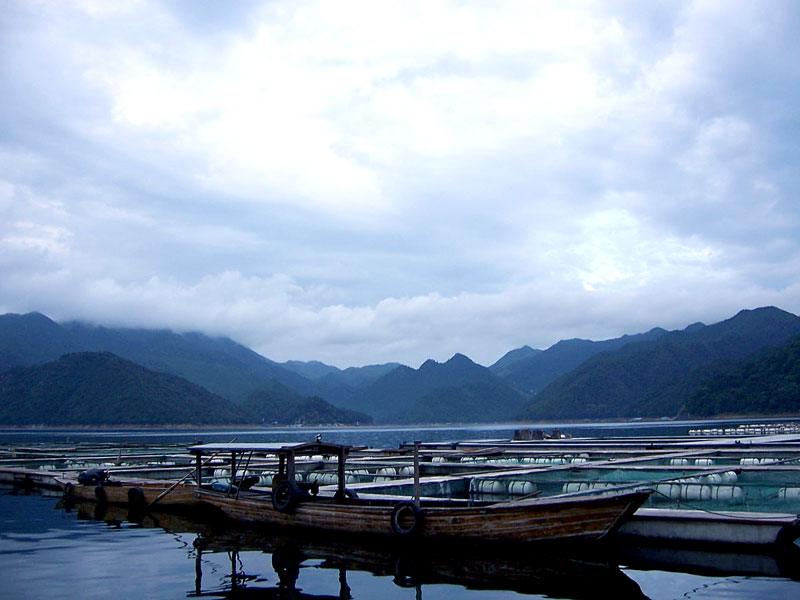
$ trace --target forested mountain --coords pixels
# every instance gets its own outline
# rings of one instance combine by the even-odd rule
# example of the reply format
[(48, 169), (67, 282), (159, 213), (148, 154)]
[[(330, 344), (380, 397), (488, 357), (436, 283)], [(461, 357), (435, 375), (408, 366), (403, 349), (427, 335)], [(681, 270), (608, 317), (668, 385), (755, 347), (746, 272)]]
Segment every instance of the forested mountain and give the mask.
[(571, 371), (593, 356), (605, 352), (613, 351), (633, 342), (657, 339), (667, 332), (663, 329), (655, 328), (644, 334), (627, 335), (617, 338), (601, 341), (594, 341), (579, 339), (562, 340), (545, 350), (536, 351), (526, 347), (508, 353), (490, 368), (493, 372), (518, 389), (526, 393), (535, 394), (559, 377)]
[[(171, 373), (185, 378), (229, 400), (240, 402), (256, 391), (276, 380), (302, 396), (320, 396), (333, 401), (340, 397), (351, 398), (354, 387), (368, 383), (394, 368), (396, 364), (378, 365), (341, 370), (319, 362), (305, 363), (291, 361), (286, 368), (227, 338), (206, 336), (200, 333), (176, 333), (169, 330), (109, 328), (78, 322), (68, 322), (60, 325), (37, 312), (23, 315), (9, 314), (0, 316), (0, 372), (12, 366), (29, 366), (54, 360), (69, 352), (110, 352), (153, 370)], [(315, 381), (303, 376), (302, 372), (320, 377)]]
[(250, 418), (243, 410), (232, 403), (186, 380), (170, 374), (154, 372), (109, 353), (74, 353), (64, 355), (57, 361), (31, 367), (15, 367), (0, 374), (0, 423), (7, 425), (114, 425), (227, 424), (248, 422)]
[(460, 385), (433, 389), (415, 400), (407, 408), (389, 416), (386, 420), (392, 423), (402, 423), (406, 424), (425, 423), (503, 422), (513, 420), (529, 398), (497, 379), (468, 382)]
[(675, 416), (681, 411), (687, 399), (710, 375), (728, 367), (724, 361), (743, 358), (762, 348), (779, 345), (800, 332), (800, 318), (776, 308), (770, 307), (740, 312), (733, 318), (711, 326), (696, 324), (683, 330), (666, 333), (655, 340), (628, 344), (616, 351), (594, 356), (573, 371), (559, 378), (538, 394), (519, 417), (532, 419), (577, 418), (614, 418)]
[(730, 415), (744, 415), (748, 414), (765, 415), (796, 414), (800, 413), (800, 336), (796, 336), (786, 343), (778, 347), (760, 351), (754, 356), (735, 367), (711, 377), (694, 392), (687, 402), (687, 412), (693, 416)]
[(109, 352), (153, 370), (175, 374), (194, 382), (219, 395), (235, 401), (241, 400), (258, 387), (275, 379), (303, 393), (313, 391), (309, 381), (227, 338), (214, 338), (198, 333), (181, 334), (166, 330), (108, 328), (77, 322), (70, 322), (59, 325), (38, 312), (22, 315), (9, 314), (0, 316), (0, 351), (14, 358), (4, 366), (29, 366), (57, 359), (67, 352)]
[(303, 394), (312, 392), (312, 386), (304, 378), (247, 348), (227, 338), (221, 337), (213, 338), (200, 333), (176, 333), (169, 330), (128, 329), (105, 328), (78, 322), (69, 322), (62, 325), (79, 351), (105, 351), (113, 353), (151, 369), (175, 374), (194, 382), (219, 395), (237, 402), (243, 400), (248, 394), (273, 380), (279, 381)]
[(0, 425), (164, 425), (187, 424), (199, 425), (242, 424), (353, 424), (369, 422), (369, 416), (338, 409), (319, 398), (303, 398), (276, 382), (239, 404), (235, 404), (175, 375), (152, 371), (110, 353), (73, 353), (64, 355), (57, 361), (29, 367), (13, 367), (0, 374)]
[(318, 424), (366, 424), (372, 422), (372, 418), (366, 414), (335, 407), (319, 397), (303, 398), (285, 386), (277, 382), (271, 384), (249, 395), (242, 405), (245, 410), (254, 417), (256, 422), (266, 425), (276, 424), (287, 425)]
[(532, 348), (526, 344), (525, 346), (509, 351), (502, 357), (489, 367), (492, 372), (501, 377), (506, 378), (511, 372), (512, 366), (525, 359), (541, 354), (543, 350)]
[[(474, 412), (469, 414), (463, 410), (450, 410), (441, 400), (445, 397), (453, 405), (453, 398), (460, 397), (466, 399), (471, 396), (483, 401), (483, 420), (494, 420), (496, 415), (512, 415), (514, 411), (508, 412), (508, 405), (522, 406), (526, 397), (511, 388), (485, 367), (478, 365), (462, 354), (457, 354), (443, 364), (429, 359), (417, 369), (400, 366), (360, 390), (352, 403), (343, 406), (373, 415), (377, 421), (385, 422), (408, 421), (411, 417), (404, 416), (409, 410), (419, 418), (416, 422), (457, 421), (473, 420)], [(486, 395), (481, 394), (480, 390), (492, 392)], [(426, 417), (425, 406), (430, 410)]]
[[(213, 338), (197, 333), (179, 334), (168, 330), (112, 329), (74, 322), (60, 325), (38, 313), (0, 316), (0, 372), (6, 377), (23, 377), (19, 372), (9, 375), (11, 366), (38, 366), (69, 353), (110, 351), (126, 360), (120, 364), (107, 359), (103, 370), (107, 379), (114, 367), (142, 388), (141, 375), (133, 377), (128, 360), (161, 375), (168, 373), (182, 377), (240, 406), (234, 422), (274, 423), (323, 422), (364, 422), (371, 417), (377, 421), (405, 423), (487, 421), (532, 419), (614, 418), (674, 416), (688, 409), (692, 414), (707, 415), (736, 412), (791, 411), (792, 373), (768, 375), (770, 361), (778, 366), (787, 362), (778, 355), (769, 355), (745, 374), (734, 370), (743, 368), (741, 360), (755, 361), (754, 352), (785, 343), (800, 332), (800, 318), (773, 307), (739, 312), (734, 318), (709, 326), (697, 323), (679, 331), (667, 332), (661, 329), (599, 342), (576, 339), (562, 341), (543, 351), (526, 346), (509, 352), (489, 369), (458, 353), (443, 364), (429, 359), (418, 370), (394, 363), (341, 370), (319, 362), (290, 361), (280, 365), (227, 338)], [(21, 411), (22, 380), (5, 379), (7, 386), (0, 399), (5, 415), (12, 400)], [(27, 398), (34, 412), (52, 400), (41, 387)], [(778, 392), (772, 396), (764, 390), (758, 400), (750, 391), (764, 379)], [(179, 417), (168, 412), (149, 415), (155, 424)], [(25, 375), (31, 387), (43, 373)], [(68, 409), (63, 418), (70, 418), (79, 407)], [(56, 421), (59, 417), (52, 415), (42, 422)], [(166, 392), (147, 387), (157, 396)], [(731, 391), (738, 380), (742, 390)], [(134, 418), (123, 411), (121, 419)], [(541, 390), (533, 396), (525, 390)]]
[(78, 351), (67, 332), (59, 325), (40, 313), (29, 313), (24, 315), (16, 314), (10, 314), (0, 315), (0, 372), (14, 366), (28, 366), (55, 360), (65, 353)]
[(390, 363), (357, 367), (350, 367), (342, 370), (318, 361), (305, 362), (297, 361), (290, 361), (280, 364), (284, 367), (295, 372), (311, 381), (310, 393), (323, 397), (335, 404), (345, 406), (352, 403), (358, 389), (367, 385), (400, 366), (400, 363)]

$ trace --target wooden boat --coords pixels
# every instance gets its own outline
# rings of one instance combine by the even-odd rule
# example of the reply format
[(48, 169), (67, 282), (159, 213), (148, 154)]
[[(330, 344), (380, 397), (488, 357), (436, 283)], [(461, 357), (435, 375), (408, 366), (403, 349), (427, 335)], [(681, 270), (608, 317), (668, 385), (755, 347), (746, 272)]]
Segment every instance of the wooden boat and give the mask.
[[(397, 586), (408, 587), (442, 584), (456, 585), (471, 589), (504, 590), (540, 596), (595, 599), (599, 588), (616, 600), (644, 598), (638, 585), (623, 572), (605, 546), (594, 551), (590, 547), (570, 548), (568, 553), (555, 551), (549, 546), (539, 551), (526, 545), (523, 552), (517, 544), (487, 545), (471, 545), (455, 542), (408, 539), (396, 544), (388, 544), (381, 538), (353, 538), (287, 529), (273, 531), (245, 526), (237, 527), (191, 518), (185, 515), (154, 510), (137, 518), (136, 523), (143, 528), (161, 528), (173, 534), (196, 534), (190, 546), (195, 559), (194, 570), (196, 589), (192, 597), (237, 598), (251, 597), (258, 598), (321, 598), (338, 600), (360, 596), (357, 592), (343, 594), (332, 588), (330, 595), (310, 596), (297, 587), (310, 561), (316, 569), (339, 569), (339, 582), (345, 582), (347, 572), (366, 572), (381, 577), (391, 577)], [(130, 512), (123, 506), (77, 501), (63, 508), (77, 514), (79, 519), (94, 519), (113, 525), (132, 520)], [(207, 554), (227, 553), (231, 570), (227, 577), (231, 589), (221, 589), (213, 583), (203, 592), (203, 572), (209, 565)], [(261, 572), (258, 577), (242, 574), (238, 553), (255, 553), (271, 555), (263, 566), (271, 565), (277, 577), (270, 572)], [(221, 574), (213, 572), (205, 574), (218, 579)], [(332, 578), (324, 578), (326, 584), (332, 583)]]
[[(225, 516), (234, 520), (276, 527), (290, 527), (341, 533), (372, 534), (480, 541), (558, 541), (602, 538), (620, 527), (649, 496), (650, 491), (565, 495), (546, 498), (530, 498), (506, 502), (475, 502), (453, 499), (421, 499), (419, 493), (419, 456), (415, 453), (414, 484), (414, 500), (376, 497), (360, 498), (345, 487), (345, 460), (352, 447), (318, 442), (283, 444), (209, 444), (193, 446), (188, 449), (196, 457), (198, 477), (202, 458), (205, 454), (231, 452), (231, 472), (236, 473), (246, 458), (248, 464), (255, 454), (276, 454), (279, 460), (279, 470), (271, 491), (231, 489), (225, 493), (199, 485), (195, 495), (202, 502), (218, 508)], [(295, 457), (301, 455), (325, 455), (338, 457), (338, 481), (334, 495), (315, 495), (295, 480)]]
[(76, 479), (68, 479), (56, 478), (63, 490), (64, 498), (68, 500), (78, 500), (105, 503), (116, 505), (130, 505), (139, 508), (145, 508), (155, 502), (162, 507), (172, 507), (197, 505), (198, 501), (195, 495), (196, 487), (194, 482), (183, 482), (175, 483), (167, 481), (133, 479), (105, 480), (95, 485), (81, 483)]

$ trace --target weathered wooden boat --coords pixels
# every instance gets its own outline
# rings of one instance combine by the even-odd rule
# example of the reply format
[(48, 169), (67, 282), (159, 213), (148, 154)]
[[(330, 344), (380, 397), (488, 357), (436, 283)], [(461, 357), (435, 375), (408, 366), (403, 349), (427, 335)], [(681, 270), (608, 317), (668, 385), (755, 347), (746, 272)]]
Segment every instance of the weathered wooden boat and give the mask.
[(195, 495), (196, 486), (193, 481), (180, 481), (176, 482), (136, 479), (108, 479), (104, 477), (94, 481), (75, 479), (56, 478), (63, 490), (64, 498), (68, 500), (79, 500), (130, 506), (143, 509), (157, 502), (162, 507), (172, 507), (197, 505), (198, 501)]
[[(619, 528), (649, 496), (650, 490), (566, 495), (544, 498), (528, 498), (505, 502), (478, 502), (454, 499), (421, 499), (419, 493), (419, 456), (415, 452), (414, 469), (414, 499), (370, 497), (361, 498), (345, 487), (345, 461), (352, 447), (318, 441), (310, 443), (278, 444), (206, 444), (189, 447), (189, 451), (195, 455), (197, 477), (200, 482), (202, 457), (211, 453), (230, 453), (232, 473), (258, 455), (268, 454), (277, 455), (279, 467), (271, 490), (257, 489), (243, 490), (232, 486), (224, 492), (198, 485), (195, 496), (202, 502), (217, 508), (229, 519), (274, 527), (290, 527), (341, 533), (371, 534), (482, 541), (560, 541), (602, 538)], [(319, 494), (296, 480), (295, 457), (304, 455), (337, 456), (337, 490), (331, 495)]]
[[(341, 594), (332, 589), (330, 595), (312, 596), (304, 593), (296, 586), (310, 560), (316, 569), (339, 569), (339, 582), (346, 582), (346, 572), (367, 572), (377, 576), (390, 576), (398, 587), (407, 587), (443, 584), (457, 585), (472, 589), (505, 590), (540, 596), (595, 599), (599, 588), (616, 600), (645, 598), (637, 584), (621, 570), (608, 548), (570, 548), (568, 552), (558, 552), (549, 547), (538, 550), (513, 544), (481, 545), (409, 539), (397, 544), (386, 544), (385, 540), (347, 537), (288, 529), (272, 530), (211, 522), (178, 513), (155, 510), (137, 517), (138, 526), (144, 528), (163, 528), (171, 533), (196, 534), (191, 545), (195, 560), (195, 591), (192, 597), (271, 598), (330, 598), (335, 600), (358, 597), (358, 593)], [(79, 519), (94, 519), (114, 525), (131, 520), (131, 514), (124, 506), (77, 501), (63, 507), (77, 514)], [(215, 586), (204, 592), (202, 572), (209, 564), (207, 554), (227, 553), (231, 567), (227, 580), (231, 587), (226, 590)], [(266, 554), (277, 577), (265, 572), (258, 577), (242, 575), (238, 553)]]

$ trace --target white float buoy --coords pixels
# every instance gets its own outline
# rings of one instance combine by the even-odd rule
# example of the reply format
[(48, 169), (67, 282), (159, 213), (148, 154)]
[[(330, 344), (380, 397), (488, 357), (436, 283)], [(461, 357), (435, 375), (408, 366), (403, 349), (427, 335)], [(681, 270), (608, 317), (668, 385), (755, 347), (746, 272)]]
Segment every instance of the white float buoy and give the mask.
[(535, 492), (535, 486), (532, 482), (524, 480), (515, 480), (508, 482), (508, 493), (511, 495), (527, 495), (531, 494)]

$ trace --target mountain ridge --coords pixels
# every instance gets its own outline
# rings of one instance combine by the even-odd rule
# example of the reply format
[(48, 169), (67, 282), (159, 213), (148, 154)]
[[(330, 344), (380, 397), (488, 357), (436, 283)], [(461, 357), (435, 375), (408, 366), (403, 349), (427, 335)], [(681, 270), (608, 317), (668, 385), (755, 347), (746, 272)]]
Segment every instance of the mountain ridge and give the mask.
[[(684, 402), (707, 378), (734, 367), (737, 360), (767, 345), (779, 343), (796, 329), (799, 318), (774, 306), (740, 311), (733, 317), (712, 325), (693, 323), (680, 330), (670, 331), (657, 327), (645, 332), (596, 342), (577, 338), (559, 341), (543, 351), (524, 346), (510, 351), (488, 368), (478, 364), (459, 352), (443, 363), (428, 359), (417, 370), (398, 363), (341, 369), (316, 361), (289, 361), (279, 364), (226, 337), (213, 338), (198, 332), (178, 333), (165, 329), (112, 329), (73, 320), (60, 325), (40, 313), (0, 315), (0, 374), (15, 365), (41, 364), (71, 352), (111, 352), (151, 370), (183, 377), (211, 392), (242, 405), (256, 392), (283, 386), (296, 395), (294, 401), (317, 397), (333, 403), (340, 409), (365, 413), (381, 422), (432, 422), (559, 418), (627, 418), (635, 416), (676, 416)], [(665, 379), (654, 378), (653, 371), (661, 369), (671, 375)], [(618, 406), (609, 400), (612, 396), (626, 399)]]
[(764, 307), (757, 309), (740, 311), (733, 317), (712, 325), (692, 324), (683, 330), (668, 332), (654, 340), (644, 340), (624, 346), (614, 352), (595, 355), (572, 371), (555, 380), (540, 392), (519, 416), (528, 419), (565, 418), (598, 418), (673, 417), (679, 414), (688, 395), (702, 383), (716, 362), (745, 357), (762, 348), (777, 345), (800, 332), (800, 317), (773, 307)]
[(338, 409), (319, 398), (303, 398), (294, 393), (277, 389), (281, 384), (274, 382), (274, 388), (262, 390), (258, 402), (236, 404), (176, 375), (153, 371), (108, 352), (81, 352), (63, 354), (58, 360), (28, 367), (17, 366), (0, 373), (0, 423), (4, 425), (32, 425), (53, 426), (76, 425), (244, 425), (261, 423), (294, 424), (354, 424), (371, 422), (368, 416)]

